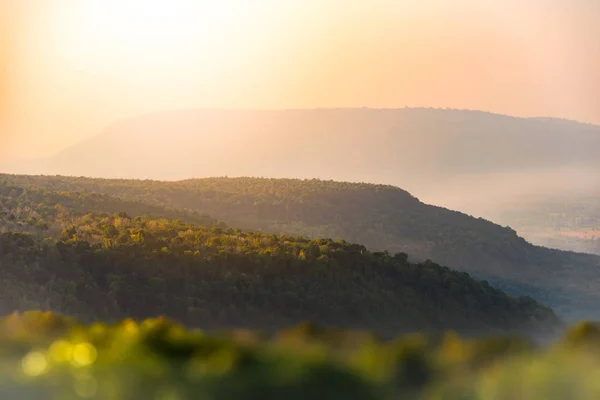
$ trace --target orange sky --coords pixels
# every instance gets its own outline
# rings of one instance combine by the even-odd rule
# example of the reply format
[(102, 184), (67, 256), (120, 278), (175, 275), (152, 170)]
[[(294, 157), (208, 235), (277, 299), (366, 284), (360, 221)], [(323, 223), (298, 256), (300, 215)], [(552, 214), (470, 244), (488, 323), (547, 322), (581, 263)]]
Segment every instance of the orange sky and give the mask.
[(478, 109), (520, 116), (556, 116), (600, 124), (600, 2), (596, 0), (370, 0), (253, 0), (163, 0), (0, 0), (0, 159), (47, 156), (96, 133), (116, 119), (154, 110), (197, 107), (274, 108), (427, 106)]

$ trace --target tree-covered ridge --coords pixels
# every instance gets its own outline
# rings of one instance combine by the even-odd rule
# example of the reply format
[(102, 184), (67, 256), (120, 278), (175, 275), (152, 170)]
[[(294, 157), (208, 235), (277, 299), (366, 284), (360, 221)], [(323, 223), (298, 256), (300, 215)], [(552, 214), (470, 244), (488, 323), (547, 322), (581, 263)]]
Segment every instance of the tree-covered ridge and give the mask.
[(87, 192), (52, 191), (45, 188), (26, 188), (0, 184), (0, 229), (6, 230), (10, 227), (19, 230), (29, 229), (44, 230), (61, 228), (70, 223), (73, 219), (90, 213), (111, 214), (122, 212), (134, 215), (146, 215), (174, 219), (182, 219), (190, 223), (211, 226), (220, 223), (210, 217), (193, 212), (186, 212), (135, 200), (125, 200), (104, 194)]
[(0, 318), (0, 368), (3, 372), (0, 382), (0, 397), (4, 399), (45, 400), (65, 400), (87, 398), (101, 400), (191, 399), (298, 400), (309, 398), (322, 399), (388, 400), (399, 399), (431, 400), (444, 399), (455, 400), (523, 399), (538, 400), (596, 400), (600, 394), (597, 379), (600, 330), (597, 325), (587, 323), (574, 327), (552, 345), (541, 347), (521, 337), (513, 336), (466, 340), (451, 332), (441, 335), (416, 334), (385, 340), (367, 332), (322, 329), (312, 324), (303, 324), (270, 333), (241, 330), (221, 332), (217, 335), (200, 330), (189, 330), (164, 318), (155, 318), (137, 322), (129, 319), (110, 324), (99, 322), (88, 325), (55, 314), (29, 311)]
[(142, 318), (163, 314), (188, 324), (214, 328), (236, 326), (270, 329), (306, 320), (328, 325), (372, 329), (388, 333), (418, 330), (457, 329), (463, 331), (483, 331), (525, 329), (550, 329), (560, 323), (553, 312), (529, 298), (513, 298), (483, 282), (478, 282), (465, 273), (456, 272), (428, 261), (421, 264), (408, 263), (405, 253), (371, 252), (361, 245), (327, 239), (310, 240), (306, 238), (191, 225), (180, 221), (135, 217), (121, 213), (111, 216), (92, 214), (73, 219), (71, 224), (63, 229), (58, 239), (39, 239), (26, 233), (8, 232), (0, 235), (0, 270), (4, 276), (0, 283), (0, 304), (4, 312), (35, 308), (57, 311), (82, 318), (116, 319), (129, 317)]
[(240, 178), (211, 178), (172, 182), (2, 175), (0, 182), (24, 188), (106, 193), (120, 198), (205, 214), (238, 228), (305, 236), (313, 238), (328, 237), (361, 243), (373, 251), (405, 252), (415, 261), (432, 260), (487, 280), (513, 294), (531, 296), (548, 304), (570, 318), (597, 317), (600, 313), (596, 306), (600, 290), (600, 257), (560, 251), (534, 246), (518, 236), (514, 230), (457, 212), (424, 204), (403, 190), (391, 186), (315, 180)]

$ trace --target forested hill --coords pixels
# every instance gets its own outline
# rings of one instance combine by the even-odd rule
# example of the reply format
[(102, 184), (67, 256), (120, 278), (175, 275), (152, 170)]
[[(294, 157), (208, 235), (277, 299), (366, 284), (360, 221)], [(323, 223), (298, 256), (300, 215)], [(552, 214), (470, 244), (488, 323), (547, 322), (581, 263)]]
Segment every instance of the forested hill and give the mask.
[[(52, 310), (88, 320), (115, 320), (131, 317), (140, 319), (164, 314), (190, 325), (211, 329), (237, 327), (271, 330), (307, 320), (327, 326), (375, 330), (387, 334), (421, 330), (437, 331), (451, 329), (467, 333), (497, 332), (503, 330), (548, 331), (558, 327), (561, 323), (551, 310), (526, 297), (515, 298), (469, 276), (429, 262), (411, 264), (404, 253), (371, 252), (361, 245), (327, 239), (310, 240), (301, 237), (247, 232), (229, 228), (206, 217), (206, 227), (166, 218), (135, 215), (150, 207), (138, 202), (123, 202), (133, 214), (102, 212), (102, 207), (112, 211), (120, 200), (106, 195), (98, 196), (87, 193), (20, 190), (3, 185), (6, 190), (0, 194), (0, 268), (0, 309), (2, 313), (30, 309)], [(97, 212), (86, 214), (81, 209), (92, 204)], [(198, 218), (195, 214), (180, 212), (181, 219)], [(174, 212), (164, 207), (165, 214)]]
[(405, 191), (391, 186), (345, 183), (332, 181), (240, 178), (216, 178), (171, 182), (54, 177), (42, 177), (2, 175), (0, 179), (4, 184), (36, 191), (40, 188), (59, 191), (81, 191), (87, 193), (106, 193), (124, 200), (142, 202), (187, 212), (206, 214), (223, 221), (229, 226), (272, 233), (299, 234), (314, 238), (328, 237), (361, 243), (373, 251), (405, 252), (418, 262), (429, 259), (489, 281), (494, 285), (516, 295), (527, 295), (553, 307), (569, 318), (600, 317), (596, 304), (600, 299), (600, 257), (549, 249), (532, 245), (521, 238), (511, 229), (460, 213), (422, 203)]

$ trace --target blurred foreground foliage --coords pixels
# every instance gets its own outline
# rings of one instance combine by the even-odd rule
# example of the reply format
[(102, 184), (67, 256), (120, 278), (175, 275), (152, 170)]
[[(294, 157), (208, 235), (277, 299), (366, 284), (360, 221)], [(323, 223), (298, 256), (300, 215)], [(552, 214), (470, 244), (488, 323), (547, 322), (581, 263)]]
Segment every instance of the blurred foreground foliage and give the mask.
[(466, 340), (453, 333), (433, 335), (417, 334), (384, 341), (367, 332), (324, 330), (308, 323), (269, 334), (250, 331), (227, 331), (209, 334), (199, 330), (188, 330), (163, 318), (141, 321), (127, 320), (111, 325), (101, 324), (83, 325), (55, 314), (35, 311), (11, 315), (0, 320), (0, 399), (158, 399), (163, 400), (208, 399), (465, 399), (594, 399), (600, 396), (600, 329), (595, 324), (585, 323), (572, 329), (554, 344), (541, 347), (526, 339), (516, 336)]

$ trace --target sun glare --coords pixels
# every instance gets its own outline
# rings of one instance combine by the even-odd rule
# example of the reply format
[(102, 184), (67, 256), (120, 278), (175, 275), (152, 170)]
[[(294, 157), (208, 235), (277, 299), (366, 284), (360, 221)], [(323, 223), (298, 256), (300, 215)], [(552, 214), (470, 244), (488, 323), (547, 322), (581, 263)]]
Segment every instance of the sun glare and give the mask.
[(63, 42), (71, 44), (67, 51), (74, 57), (79, 58), (83, 55), (92, 56), (101, 56), (103, 64), (110, 61), (123, 62), (159, 63), (171, 60), (185, 61), (188, 57), (197, 57), (203, 53), (212, 53), (234, 36), (239, 34), (241, 28), (240, 17), (246, 14), (245, 3), (239, 1), (145, 0), (92, 0), (78, 3), (67, 11), (71, 28), (64, 31), (67, 36)]

